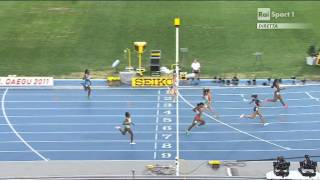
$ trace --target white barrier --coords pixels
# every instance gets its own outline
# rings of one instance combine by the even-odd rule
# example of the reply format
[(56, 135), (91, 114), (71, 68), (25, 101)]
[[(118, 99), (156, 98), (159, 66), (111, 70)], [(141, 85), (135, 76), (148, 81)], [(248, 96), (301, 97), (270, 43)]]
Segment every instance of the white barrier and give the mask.
[(316, 57), (306, 57), (306, 64), (309, 65), (315, 65), (316, 63)]
[(53, 78), (54, 77), (0, 77), (0, 86), (52, 86), (54, 85)]

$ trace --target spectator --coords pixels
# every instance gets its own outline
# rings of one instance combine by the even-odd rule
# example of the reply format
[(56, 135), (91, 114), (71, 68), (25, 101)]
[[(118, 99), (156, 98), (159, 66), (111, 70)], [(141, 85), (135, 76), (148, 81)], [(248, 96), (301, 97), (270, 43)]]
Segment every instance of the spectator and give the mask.
[(195, 75), (195, 77), (198, 81), (200, 78), (200, 67), (201, 67), (199, 62), (198, 62), (196, 58), (191, 65), (192, 69), (192, 73), (196, 74)]

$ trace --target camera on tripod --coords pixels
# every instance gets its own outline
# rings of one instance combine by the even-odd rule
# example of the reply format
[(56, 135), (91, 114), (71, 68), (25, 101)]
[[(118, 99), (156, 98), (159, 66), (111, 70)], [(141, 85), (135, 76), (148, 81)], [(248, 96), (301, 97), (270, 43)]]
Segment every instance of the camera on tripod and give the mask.
[(278, 158), (277, 156), (277, 161), (273, 162), (274, 172), (274, 173), (276, 176), (280, 176), (284, 177), (289, 175), (289, 172), (290, 162), (288, 162), (282, 157), (284, 156), (279, 156)]
[(317, 162), (312, 161), (309, 156), (310, 155), (305, 155), (305, 160), (300, 162), (300, 168), (298, 168), (299, 172), (303, 175), (301, 176), (312, 177), (316, 176), (316, 174)]

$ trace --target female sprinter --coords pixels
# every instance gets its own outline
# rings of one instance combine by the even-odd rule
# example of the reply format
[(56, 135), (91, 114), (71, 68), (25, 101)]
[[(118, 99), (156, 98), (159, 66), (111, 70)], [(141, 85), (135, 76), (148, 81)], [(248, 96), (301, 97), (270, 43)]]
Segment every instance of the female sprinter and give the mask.
[(250, 104), (253, 103), (254, 103), (253, 113), (250, 115), (246, 115), (244, 114), (240, 115), (240, 118), (246, 118), (255, 119), (257, 115), (259, 116), (261, 123), (265, 126), (266, 126), (270, 123), (266, 123), (260, 111), (259, 110), (260, 105), (261, 107), (260, 103), (260, 100), (258, 99), (258, 95), (254, 95), (250, 96), (252, 97), (252, 102), (251, 100)]
[(212, 104), (212, 97), (210, 89), (203, 89), (203, 97), (202, 97), (204, 100), (205, 107), (212, 113), (213, 113)]
[(218, 113), (213, 110), (212, 103), (212, 97), (211, 90), (209, 89), (203, 89), (203, 97), (202, 97), (204, 100), (205, 107), (209, 112), (213, 114), (215, 118), (219, 118)]
[(205, 107), (204, 103), (200, 102), (202, 103), (198, 103), (196, 107), (192, 110), (197, 113), (196, 114), (191, 125), (188, 128), (186, 132), (186, 135), (189, 135), (192, 128), (196, 126), (201, 126), (205, 124), (205, 122), (202, 118), (202, 114), (205, 109)]
[(177, 89), (175, 85), (172, 86), (171, 85), (168, 91), (168, 94), (172, 97), (172, 101), (175, 103), (176, 102), (177, 94)]
[(126, 112), (125, 114), (125, 118), (123, 122), (123, 124), (124, 128), (122, 130), (120, 126), (116, 126), (115, 128), (119, 130), (122, 134), (123, 135), (124, 135), (128, 132), (130, 135), (130, 144), (136, 144), (133, 139), (134, 138), (132, 128), (131, 130), (131, 125), (135, 125), (134, 124), (131, 119), (131, 116), (129, 112)]
[(91, 84), (92, 84), (90, 79), (91, 79), (90, 73), (88, 69), (85, 69), (84, 75), (83, 78), (84, 82), (80, 84), (84, 85), (83, 86), (85, 91), (88, 91), (88, 98), (90, 98), (91, 92)]
[(280, 86), (279, 79), (275, 79), (273, 82), (273, 86), (272, 84), (271, 88), (275, 88), (273, 99), (266, 99), (267, 102), (276, 102), (278, 100), (280, 101), (284, 108), (288, 108), (288, 105), (284, 103), (283, 99), (280, 93), (280, 91), (284, 89), (285, 88), (280, 88)]
[(173, 103), (175, 103), (177, 99), (177, 92), (178, 94), (177, 90), (176, 77), (176, 73), (173, 73), (172, 78), (172, 87), (171, 85), (168, 91), (167, 90), (167, 94), (168, 94), (172, 97)]

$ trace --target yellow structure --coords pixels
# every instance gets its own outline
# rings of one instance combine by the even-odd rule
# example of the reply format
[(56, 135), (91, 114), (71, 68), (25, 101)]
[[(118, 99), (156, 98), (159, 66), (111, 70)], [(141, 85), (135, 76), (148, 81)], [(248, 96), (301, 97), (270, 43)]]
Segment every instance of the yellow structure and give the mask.
[(120, 86), (121, 84), (121, 80), (119, 76), (108, 76), (107, 79), (107, 84), (110, 86)]
[(174, 20), (174, 24), (177, 28), (178, 27), (181, 25), (180, 18), (175, 18)]
[(137, 70), (137, 73), (141, 75), (142, 77), (143, 73), (144, 71), (145, 73), (145, 69), (146, 68), (142, 67), (142, 54), (143, 54), (147, 44), (146, 42), (134, 42), (134, 46), (136, 51), (137, 51), (138, 55), (139, 63)]
[(316, 65), (320, 65), (320, 52), (317, 57), (316, 64)]
[(171, 86), (173, 85), (173, 81), (172, 77), (139, 77), (135, 78), (132, 78), (132, 87), (166, 87)]
[(220, 162), (222, 161), (216, 160), (212, 160), (207, 163), (212, 166), (214, 168), (219, 168), (222, 163)]
[(180, 79), (183, 80), (187, 80), (187, 72), (180, 72)]
[(108, 76), (107, 79), (107, 81), (111, 81), (109, 82), (114, 81), (120, 81), (120, 77), (118, 76)]

